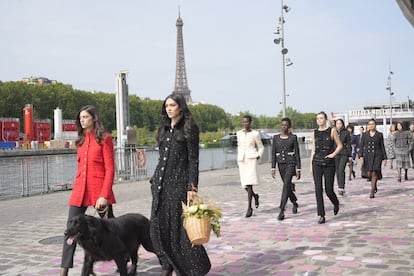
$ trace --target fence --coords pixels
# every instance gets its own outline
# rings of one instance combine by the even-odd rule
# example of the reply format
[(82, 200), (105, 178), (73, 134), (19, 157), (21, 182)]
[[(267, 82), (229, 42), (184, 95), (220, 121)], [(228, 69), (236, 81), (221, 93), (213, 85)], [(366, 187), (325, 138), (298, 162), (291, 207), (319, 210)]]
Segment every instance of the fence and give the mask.
[[(6, 156), (1, 154), (0, 161), (0, 199), (4, 199), (48, 193), (54, 191), (71, 189), (77, 169), (77, 161), (76, 150), (69, 150), (62, 151), (46, 151), (42, 150), (34, 151), (28, 151), (23, 155), (20, 151), (11, 152)], [(130, 148), (115, 148), (115, 183), (144, 180), (149, 179), (152, 175), (158, 162), (158, 151), (154, 149)], [(237, 150), (234, 148), (216, 148), (214, 149), (200, 149), (200, 157), (199, 170), (204, 171), (234, 167), (237, 167)], [(266, 145), (265, 150), (260, 162), (270, 162), (271, 158), (271, 145)], [(309, 152), (308, 145), (300, 143), (302, 157), (309, 157)]]
[[(7, 156), (3, 155), (0, 158), (0, 199), (4, 199), (48, 193), (54, 191), (71, 189), (77, 170), (77, 156), (75, 150), (69, 150), (55, 154), (41, 154), (43, 150), (35, 151), (31, 150), (22, 155), (20, 151), (15, 150), (8, 152)], [(115, 183), (131, 181), (138, 181), (148, 179), (152, 176), (158, 161), (158, 151), (152, 149), (115, 148)], [(225, 168), (237, 166), (236, 160), (236, 156), (234, 152), (227, 152), (223, 149), (200, 149), (200, 171)], [(146, 157), (143, 162), (142, 156)]]

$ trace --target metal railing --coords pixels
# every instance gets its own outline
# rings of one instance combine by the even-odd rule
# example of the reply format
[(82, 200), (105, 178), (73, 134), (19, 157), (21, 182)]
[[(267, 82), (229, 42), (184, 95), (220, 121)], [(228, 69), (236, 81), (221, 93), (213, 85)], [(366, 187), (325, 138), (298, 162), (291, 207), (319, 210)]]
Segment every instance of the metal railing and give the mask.
[[(6, 157), (0, 156), (0, 199), (4, 199), (29, 196), (63, 190), (71, 189), (77, 170), (77, 159), (76, 150), (63, 151), (56, 154), (49, 153), (40, 155), (33, 150), (21, 157), (17, 150), (15, 155), (10, 154)], [(146, 180), (152, 176), (158, 162), (159, 153), (156, 149), (132, 148), (115, 148), (115, 183)], [(237, 166), (237, 149), (233, 148), (215, 148), (213, 149), (200, 149), (199, 160), (200, 158), (199, 171), (205, 171), (219, 169), (229, 168)], [(271, 145), (266, 145), (265, 150), (260, 162), (265, 163), (271, 162)], [(300, 143), (301, 155), (305, 158), (309, 156), (309, 151), (308, 144)]]

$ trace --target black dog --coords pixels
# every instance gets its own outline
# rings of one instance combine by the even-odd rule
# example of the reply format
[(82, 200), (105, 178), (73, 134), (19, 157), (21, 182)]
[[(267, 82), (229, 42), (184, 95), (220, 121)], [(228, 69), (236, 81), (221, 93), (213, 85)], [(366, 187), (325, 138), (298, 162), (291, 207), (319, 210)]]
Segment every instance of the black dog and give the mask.
[[(82, 272), (82, 276), (96, 275), (93, 272), (93, 265), (95, 261), (103, 261), (114, 260), (116, 263), (121, 276), (132, 275), (136, 275), (138, 256), (138, 247), (142, 244), (145, 249), (150, 252), (154, 252), (150, 237), (149, 228), (149, 220), (141, 214), (126, 214), (115, 218), (101, 219), (87, 215), (82, 215), (76, 216), (70, 219), (65, 235), (69, 236), (67, 243), (71, 244), (75, 242), (82, 246), (85, 252), (84, 262)], [(133, 262), (129, 271), (127, 273), (127, 263), (129, 259)]]

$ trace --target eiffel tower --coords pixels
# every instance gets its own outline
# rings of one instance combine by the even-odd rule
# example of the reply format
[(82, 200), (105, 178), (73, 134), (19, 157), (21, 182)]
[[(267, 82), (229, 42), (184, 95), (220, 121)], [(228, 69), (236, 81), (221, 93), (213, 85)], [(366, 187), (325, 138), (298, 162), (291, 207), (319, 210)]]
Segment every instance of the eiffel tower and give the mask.
[(184, 48), (183, 37), (182, 26), (183, 28), (183, 22), (180, 16), (180, 11), (178, 14), (178, 18), (176, 22), (177, 30), (177, 36), (176, 69), (176, 73), (175, 84), (173, 94), (179, 94), (183, 95), (187, 103), (191, 103), (192, 101), (191, 95), (191, 91), (188, 86), (185, 64)]

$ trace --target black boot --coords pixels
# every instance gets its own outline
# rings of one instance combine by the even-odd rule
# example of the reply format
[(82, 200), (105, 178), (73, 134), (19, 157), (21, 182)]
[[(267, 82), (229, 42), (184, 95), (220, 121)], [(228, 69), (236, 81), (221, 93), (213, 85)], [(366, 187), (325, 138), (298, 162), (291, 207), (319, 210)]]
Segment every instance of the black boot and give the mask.
[(295, 201), (293, 204), (292, 211), (293, 214), (297, 214), (298, 210), (298, 205)]
[(246, 213), (245, 217), (251, 217), (253, 212), (253, 209), (250, 207), (249, 207)]

